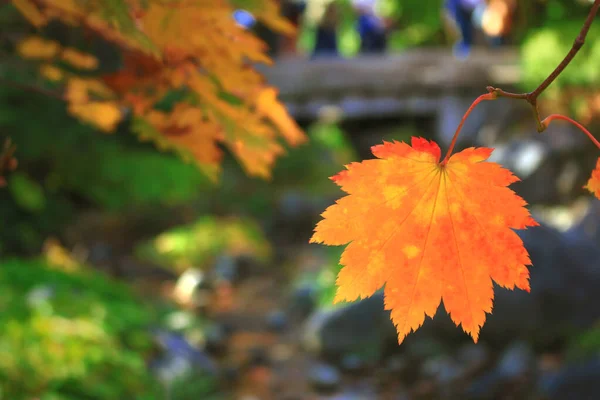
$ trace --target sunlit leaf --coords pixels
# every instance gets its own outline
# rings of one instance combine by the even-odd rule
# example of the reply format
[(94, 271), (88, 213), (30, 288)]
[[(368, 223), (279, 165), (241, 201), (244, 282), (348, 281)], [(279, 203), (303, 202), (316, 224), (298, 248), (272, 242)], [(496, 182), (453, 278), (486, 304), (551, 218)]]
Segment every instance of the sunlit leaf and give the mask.
[(506, 186), (518, 180), (509, 170), (487, 160), (493, 150), (486, 148), (470, 148), (453, 155), (445, 165), (439, 163), (440, 149), (436, 143), (413, 137), (411, 146), (403, 142), (385, 143), (371, 148), (377, 159), (349, 164), (346, 170), (331, 178), (348, 194), (322, 213), (324, 219), (318, 223), (311, 241), (331, 245), (348, 244), (340, 260), (343, 267), (338, 275), (336, 301), (350, 301), (370, 296), (385, 285), (385, 304), (397, 329), (399, 341), (423, 324), (425, 316), (434, 317), (441, 300), (453, 320), (477, 341), (480, 329), (486, 318), (485, 314), (492, 311), (493, 291), (492, 280), (505, 288), (529, 290), (529, 255), (514, 230), (537, 225), (525, 207), (526, 202)]

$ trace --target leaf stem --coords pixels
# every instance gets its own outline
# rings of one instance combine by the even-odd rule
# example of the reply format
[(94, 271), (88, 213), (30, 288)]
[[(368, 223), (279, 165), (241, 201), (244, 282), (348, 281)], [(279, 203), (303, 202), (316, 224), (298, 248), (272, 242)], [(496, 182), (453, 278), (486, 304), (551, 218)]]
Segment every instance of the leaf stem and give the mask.
[(572, 119), (566, 116), (558, 114), (553, 114), (546, 117), (541, 123), (546, 129), (553, 120), (563, 120), (568, 122), (572, 124), (578, 128), (587, 135), (594, 144), (600, 149), (600, 143), (583, 125)]
[(459, 134), (465, 122), (469, 115), (478, 104), (483, 101), (488, 100), (495, 100), (498, 96), (496, 92), (489, 91), (491, 92), (479, 96), (471, 105), (465, 113), (462, 118), (455, 132), (445, 157), (441, 162), (440, 165), (445, 165), (448, 161), (454, 148)]
[(584, 23), (580, 32), (576, 38), (569, 52), (550, 75), (532, 92), (527, 95), (528, 102), (535, 101), (540, 94), (556, 79), (569, 64), (584, 44), (586, 37), (600, 6), (600, 0), (595, 0)]

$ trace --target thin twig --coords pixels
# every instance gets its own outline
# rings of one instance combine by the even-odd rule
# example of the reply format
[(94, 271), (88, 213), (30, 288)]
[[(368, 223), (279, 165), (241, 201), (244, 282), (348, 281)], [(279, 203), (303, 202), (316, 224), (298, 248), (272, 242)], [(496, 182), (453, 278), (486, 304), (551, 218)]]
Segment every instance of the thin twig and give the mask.
[(575, 40), (569, 52), (559, 64), (541, 84), (534, 91), (527, 93), (512, 93), (488, 85), (487, 89), (488, 93), (480, 96), (475, 100), (464, 115), (455, 133), (446, 155), (440, 164), (445, 165), (449, 158), (453, 149), (459, 134), (466, 119), (475, 106), (484, 100), (492, 100), (498, 97), (504, 97), (521, 100), (526, 100), (532, 107), (536, 121), (538, 132), (543, 132), (552, 120), (561, 119), (570, 122), (586, 133), (595, 144), (600, 147), (598, 141), (582, 125), (567, 117), (558, 115), (551, 115), (542, 122), (537, 105), (537, 99), (540, 95), (564, 70), (570, 63), (585, 43), (585, 39), (592, 24), (600, 8), (600, 0), (595, 0), (591, 8), (579, 34)]
[(600, 150), (600, 142), (581, 124), (566, 116), (558, 114), (552, 114), (545, 118), (542, 123), (546, 128), (554, 120), (561, 120), (569, 122), (575, 126), (588, 136), (588, 137)]
[(568, 53), (555, 69), (550, 74), (536, 89), (528, 93), (513, 93), (507, 92), (501, 89), (489, 86), (487, 91), (496, 93), (499, 97), (506, 97), (516, 99), (524, 99), (532, 106), (536, 120), (538, 133), (544, 131), (546, 127), (542, 123), (537, 106), (537, 100), (540, 95), (563, 71), (570, 63), (585, 43), (586, 36), (600, 8), (600, 0), (595, 0), (591, 8), (579, 34), (573, 43), (571, 48)]
[(586, 37), (600, 6), (600, 0), (595, 0), (584, 23), (580, 32), (573, 44), (571, 49), (565, 57), (550, 75), (532, 92), (528, 94), (527, 98), (529, 102), (535, 101), (540, 94), (556, 79), (569, 64), (582, 47), (584, 45)]

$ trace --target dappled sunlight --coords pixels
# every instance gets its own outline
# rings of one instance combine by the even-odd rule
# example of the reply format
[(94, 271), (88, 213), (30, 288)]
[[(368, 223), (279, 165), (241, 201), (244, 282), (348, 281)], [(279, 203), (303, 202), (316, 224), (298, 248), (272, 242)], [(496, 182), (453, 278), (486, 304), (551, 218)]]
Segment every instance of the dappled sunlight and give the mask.
[(270, 257), (271, 251), (270, 245), (256, 223), (250, 219), (244, 218), (218, 218), (206, 216), (201, 218), (196, 222), (187, 226), (182, 226), (161, 234), (153, 240), (139, 246), (137, 252), (141, 257), (163, 265), (168, 268), (175, 268), (178, 272), (182, 272), (189, 268), (205, 266), (212, 258), (221, 253), (226, 253), (235, 256), (247, 255), (265, 261)]

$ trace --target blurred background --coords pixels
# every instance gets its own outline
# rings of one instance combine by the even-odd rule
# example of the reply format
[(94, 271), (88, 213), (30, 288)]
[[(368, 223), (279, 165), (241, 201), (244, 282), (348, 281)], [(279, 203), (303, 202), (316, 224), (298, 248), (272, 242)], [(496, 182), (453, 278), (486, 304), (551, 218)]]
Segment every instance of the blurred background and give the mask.
[[(277, 160), (270, 181), (248, 176), (233, 157), (226, 152), (219, 181), (214, 183), (199, 168), (134, 136), (129, 124), (119, 124), (116, 134), (108, 135), (68, 114), (65, 104), (41, 86), (40, 79), (18, 59), (14, 43), (33, 30), (11, 2), (0, 2), (0, 140), (11, 139), (3, 153), (4, 187), (0, 189), (0, 393), (2, 400), (149, 399), (181, 400), (194, 399), (594, 399), (600, 397), (600, 204), (584, 189), (599, 152), (582, 133), (558, 122), (540, 135), (526, 102), (503, 99), (479, 105), (463, 129), (458, 147), (487, 146), (496, 148), (491, 159), (511, 169), (522, 181), (510, 186), (527, 201), (541, 226), (519, 233), (532, 257), (530, 294), (495, 288), (495, 305), (476, 345), (441, 312), (399, 346), (380, 292), (358, 303), (331, 305), (341, 248), (307, 244), (321, 212), (343, 194), (328, 178), (343, 169), (344, 164), (371, 157), (370, 146), (385, 140), (408, 141), (413, 135), (434, 139), (445, 149), (466, 108), (489, 84), (516, 91), (533, 90), (568, 52), (593, 2), (569, 0), (426, 1), (420, 0), (280, 0), (280, 14), (298, 28), (296, 34), (283, 36), (257, 20), (245, 1), (232, 1), (231, 19), (267, 43), (274, 66), (257, 65), (309, 139)], [(600, 24), (596, 21), (580, 54), (540, 99), (541, 116), (556, 111), (571, 115), (596, 133), (600, 127)], [(111, 59), (111, 50), (98, 45), (95, 57)]]

